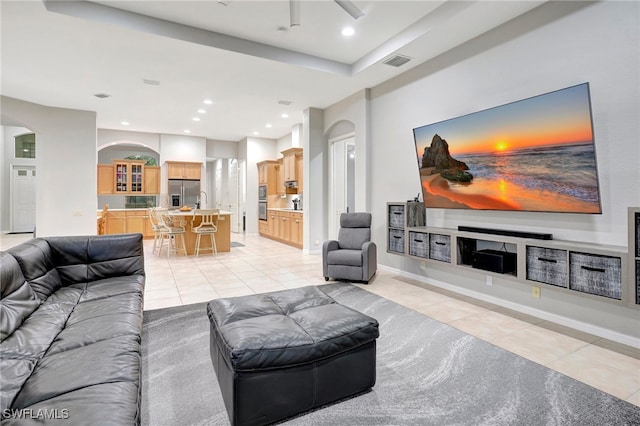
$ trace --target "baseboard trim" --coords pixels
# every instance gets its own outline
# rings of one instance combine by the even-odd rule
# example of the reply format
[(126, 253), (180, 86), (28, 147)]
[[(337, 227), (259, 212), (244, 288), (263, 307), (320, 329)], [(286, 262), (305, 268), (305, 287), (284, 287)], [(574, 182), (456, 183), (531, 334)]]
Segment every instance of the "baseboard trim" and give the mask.
[(640, 338), (631, 336), (608, 329), (537, 309), (491, 296), (444, 282), (383, 265), (378, 264), (378, 268), (427, 284), (490, 303), (519, 312), (533, 316), (540, 319), (548, 321), (599, 337), (640, 349)]

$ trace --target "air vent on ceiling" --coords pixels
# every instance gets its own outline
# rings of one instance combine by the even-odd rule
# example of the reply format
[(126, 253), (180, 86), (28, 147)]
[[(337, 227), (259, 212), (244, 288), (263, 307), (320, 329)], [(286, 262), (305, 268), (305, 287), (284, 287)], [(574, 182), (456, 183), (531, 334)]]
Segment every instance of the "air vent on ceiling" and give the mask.
[(145, 79), (143, 79), (143, 83), (147, 85), (159, 86), (160, 84), (160, 82), (155, 80)]
[(93, 95), (96, 97), (102, 99), (111, 97), (111, 95), (104, 93), (98, 93)]
[(279, 100), (278, 103), (279, 105), (283, 105), (288, 106), (292, 104), (293, 103), (292, 101), (284, 100)]
[(384, 64), (396, 67), (399, 67), (408, 62), (412, 59), (411, 58), (401, 55), (397, 54), (383, 61)]

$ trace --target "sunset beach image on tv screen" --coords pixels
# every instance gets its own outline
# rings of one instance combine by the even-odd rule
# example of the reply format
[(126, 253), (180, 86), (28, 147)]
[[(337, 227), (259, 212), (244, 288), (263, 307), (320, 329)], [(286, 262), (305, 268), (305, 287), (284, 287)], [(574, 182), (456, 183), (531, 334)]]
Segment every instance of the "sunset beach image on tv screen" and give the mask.
[(589, 84), (578, 85), (459, 117), (415, 128), (413, 132), (424, 203), (427, 208), (441, 208), (586, 213), (601, 213), (601, 209), (591, 111)]

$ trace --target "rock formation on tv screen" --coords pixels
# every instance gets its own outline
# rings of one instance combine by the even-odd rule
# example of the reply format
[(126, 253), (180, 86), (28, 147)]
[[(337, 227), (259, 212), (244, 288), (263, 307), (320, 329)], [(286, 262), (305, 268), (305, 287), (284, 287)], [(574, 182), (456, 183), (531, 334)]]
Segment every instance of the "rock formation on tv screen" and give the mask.
[(422, 159), (422, 168), (427, 168), (431, 167), (435, 168), (435, 173), (440, 173), (440, 175), (448, 180), (458, 182), (470, 182), (474, 177), (468, 172), (469, 168), (464, 162), (455, 159), (450, 155), (448, 143), (437, 134), (434, 134), (430, 147), (425, 147)]

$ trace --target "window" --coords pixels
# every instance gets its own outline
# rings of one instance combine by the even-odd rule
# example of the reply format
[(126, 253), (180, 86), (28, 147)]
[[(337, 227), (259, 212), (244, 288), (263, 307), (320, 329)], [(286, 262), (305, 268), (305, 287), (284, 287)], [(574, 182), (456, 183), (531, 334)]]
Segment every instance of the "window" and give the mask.
[(15, 137), (15, 158), (35, 158), (36, 151), (35, 150), (35, 135), (36, 134), (32, 133), (20, 135)]

